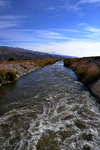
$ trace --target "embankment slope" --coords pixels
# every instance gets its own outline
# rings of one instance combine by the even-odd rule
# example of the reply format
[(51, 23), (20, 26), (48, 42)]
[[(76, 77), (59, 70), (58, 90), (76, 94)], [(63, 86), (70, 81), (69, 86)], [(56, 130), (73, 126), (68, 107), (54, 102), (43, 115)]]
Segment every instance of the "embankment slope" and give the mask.
[(29, 73), (47, 65), (50, 65), (56, 63), (56, 61), (60, 60), (58, 59), (45, 59), (43, 60), (24, 60), (8, 61), (0, 61), (0, 86), (5, 85), (7, 83), (9, 83)]
[(100, 99), (100, 57), (85, 57), (83, 58), (67, 59), (64, 60), (64, 66), (68, 67), (74, 70), (77, 75), (79, 80), (83, 82), (90, 90), (90, 91)]

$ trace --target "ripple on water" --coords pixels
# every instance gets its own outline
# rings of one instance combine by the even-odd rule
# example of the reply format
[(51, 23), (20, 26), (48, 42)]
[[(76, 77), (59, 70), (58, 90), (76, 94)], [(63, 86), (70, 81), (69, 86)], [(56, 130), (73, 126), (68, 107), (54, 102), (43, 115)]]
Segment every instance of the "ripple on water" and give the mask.
[[(43, 84), (42, 84), (43, 80), (42, 75), (40, 81), (41, 81), (41, 85), (37, 85), (37, 88), (41, 88), (37, 94), (35, 90), (35, 93), (36, 94), (31, 93), (31, 97), (27, 98), (24, 106), (17, 109), (13, 109), (0, 117), (0, 150), (100, 150), (100, 114), (99, 109), (96, 104), (94, 100), (87, 91), (86, 91), (80, 87), (83, 86), (80, 82), (74, 80), (72, 76), (70, 77), (67, 73), (62, 67), (62, 73), (66, 75), (58, 74), (58, 78), (56, 72), (59, 68), (55, 71), (55, 66), (52, 72), (54, 79), (50, 79), (49, 74), (49, 82), (46, 77), (48, 69), (46, 72), (45, 77), (47, 83), (52, 82), (42, 90), (45, 84), (45, 80)], [(19, 102), (14, 102), (8, 105), (9, 107), (13, 105), (21, 105), (24, 101), (17, 101)], [(34, 90), (30, 91), (34, 92)], [(42, 73), (44, 72), (39, 72)]]

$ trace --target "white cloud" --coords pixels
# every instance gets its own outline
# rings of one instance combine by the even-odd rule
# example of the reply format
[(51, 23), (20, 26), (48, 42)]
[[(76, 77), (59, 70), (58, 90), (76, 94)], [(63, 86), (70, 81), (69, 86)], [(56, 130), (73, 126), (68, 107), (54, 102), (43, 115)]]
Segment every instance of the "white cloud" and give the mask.
[(71, 33), (79, 32), (79, 30), (70, 29), (66, 29), (58, 28), (60, 29), (55, 29), (55, 30), (67, 32), (73, 32)]
[[(37, 41), (42, 41), (40, 42), (50, 41), (48, 42), (55, 40), (76, 40), (73, 38), (65, 36), (60, 33), (47, 30), (43, 30), (27, 29), (13, 29), (5, 30), (7, 29), (2, 29), (0, 32), (0, 37), (1, 41), (3, 38), (5, 42), (5, 40), (11, 41), (15, 41), (19, 42), (17, 41), (21, 42), (19, 41), (27, 42), (32, 41), (30, 42), (34, 41), (32, 42)], [(11, 24), (7, 24), (3, 27), (10, 26), (11, 28)], [(3, 24), (0, 24), (1, 29), (3, 26)], [(16, 24), (12, 24), (13, 27), (14, 25), (17, 26)]]
[(11, 5), (11, 0), (0, 0), (0, 11), (2, 11), (6, 10), (10, 8), (12, 4)]
[(100, 2), (100, 0), (81, 0), (80, 3), (96, 3)]
[(85, 35), (85, 37), (87, 37), (91, 39), (98, 40), (96, 41), (100, 41), (100, 28), (97, 28), (93, 27), (86, 23), (81, 23), (77, 25), (84, 28), (82, 29)]
[(4, 7), (5, 6), (7, 2), (4, 0), (0, 0), (0, 7)]
[(4, 29), (5, 27), (5, 29), (11, 27), (19, 26), (20, 24), (23, 20), (24, 18), (25, 20), (25, 16), (11, 15), (2, 15), (4, 16), (0, 16), (0, 29)]
[(100, 32), (100, 29), (98, 28), (93, 27), (86, 23), (82, 23), (78, 24), (78, 26), (82, 26), (85, 32), (86, 31), (93, 33), (97, 33)]
[(65, 37), (61, 35), (61, 33), (54, 32), (46, 31), (44, 33), (43, 31), (40, 35), (41, 37), (51, 39), (70, 39), (67, 37)]
[(88, 24), (83, 22), (84, 23), (79, 23), (78, 26), (88, 26)]
[(12, 23), (8, 21), (0, 21), (0, 29), (11, 27), (14, 27), (18, 25), (17, 23)]
[[(45, 30), (27, 29), (2, 29), (0, 32), (0, 41), (4, 41), (3, 40), (10, 43), (12, 47), (13, 46), (16, 46), (25, 48), (29, 49), (42, 51), (49, 52), (54, 51), (57, 53), (68, 55), (79, 56), (89, 56), (100, 55), (100, 44), (99, 40), (100, 34), (100, 29), (90, 26), (89, 25), (85, 23), (81, 23), (79, 27), (80, 29), (81, 30), (67, 29), (59, 29)], [(42, 43), (47, 43), (45, 44), (40, 44)], [(16, 45), (15, 45), (16, 42), (18, 44)], [(14, 45), (12, 45), (13, 43), (14, 43)], [(74, 37), (76, 38), (73, 38)], [(57, 42), (54, 42), (55, 41)]]
[(28, 48), (34, 50), (42, 51), (47, 52), (55, 51), (56, 53), (68, 55), (73, 56), (77, 56), (81, 57), (86, 56), (98, 56), (96, 55), (100, 56), (100, 42), (91, 42), (87, 41), (89, 42), (83, 41), (70, 41), (70, 42), (54, 43), (53, 43), (47, 45), (43, 45), (41, 44), (40, 46), (34, 47), (34, 44), (32, 47), (32, 44), (26, 47), (23, 48)]
[(57, 9), (54, 7), (50, 7), (46, 8), (46, 10), (49, 10), (52, 11)]
[(27, 18), (25, 16), (13, 15), (0, 15), (0, 20), (8, 20), (13, 19), (11, 20), (16, 19), (17, 20), (18, 19), (22, 19)]
[(87, 27), (87, 30), (91, 32), (96, 33), (100, 32), (100, 29), (92, 27)]
[(76, 10), (74, 11), (79, 11), (80, 10), (79, 3), (77, 3), (73, 5), (69, 5), (69, 9)]
[[(78, 15), (81, 17), (85, 16), (84, 15), (84, 14), (81, 10), (83, 9), (81, 9), (84, 3), (85, 4), (96, 4), (100, 3), (100, 0), (79, 0), (79, 1), (73, 4), (70, 4), (70, 3), (66, 5), (62, 6), (65, 7), (69, 10), (72, 10), (78, 12)], [(96, 7), (100, 7), (100, 5), (95, 5)]]
[(41, 41), (36, 37), (35, 36), (35, 30), (27, 29), (7, 29), (9, 30), (2, 29), (0, 32), (0, 40), (4, 39), (2, 40), (6, 41), (13, 42), (33, 42), (36, 41), (34, 42), (39, 41), (37, 42)]

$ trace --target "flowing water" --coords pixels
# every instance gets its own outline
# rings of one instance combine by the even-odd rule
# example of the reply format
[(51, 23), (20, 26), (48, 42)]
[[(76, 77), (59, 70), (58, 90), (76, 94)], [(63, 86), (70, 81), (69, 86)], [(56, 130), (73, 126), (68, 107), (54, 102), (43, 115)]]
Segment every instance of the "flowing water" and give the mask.
[(99, 104), (96, 103), (95, 98), (93, 98), (85, 88), (82, 83), (79, 82), (73, 71), (69, 69), (64, 67), (62, 62), (57, 62), (56, 64), (40, 69), (21, 78), (14, 83), (5, 86), (0, 89), (0, 150), (100, 150), (100, 115)]

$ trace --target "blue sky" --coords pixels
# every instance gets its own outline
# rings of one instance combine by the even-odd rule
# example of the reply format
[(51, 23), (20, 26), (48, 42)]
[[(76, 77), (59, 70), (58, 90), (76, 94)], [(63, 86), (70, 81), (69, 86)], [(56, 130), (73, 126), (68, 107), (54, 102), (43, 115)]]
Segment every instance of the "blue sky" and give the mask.
[(0, 45), (3, 45), (16, 47), (20, 47), (32, 50), (47, 52), (55, 52), (61, 54), (69, 55), (74, 56), (96, 56), (96, 55), (100, 56), (100, 0), (0, 0)]

